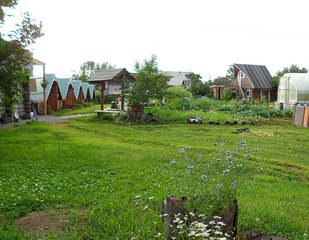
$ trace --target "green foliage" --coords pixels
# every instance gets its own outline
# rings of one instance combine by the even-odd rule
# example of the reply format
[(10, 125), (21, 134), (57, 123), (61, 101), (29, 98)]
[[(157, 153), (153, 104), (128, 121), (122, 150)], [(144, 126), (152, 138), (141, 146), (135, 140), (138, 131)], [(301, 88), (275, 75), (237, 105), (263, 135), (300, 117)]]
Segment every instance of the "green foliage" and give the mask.
[[(64, 124), (54, 124), (32, 123), (10, 129), (0, 129), (0, 150), (1, 154), (0, 187), (0, 239), (124, 239), (153, 239), (160, 233), (164, 239), (164, 226), (160, 217), (163, 201), (168, 195), (185, 196), (189, 210), (207, 214), (215, 213), (226, 204), (222, 199), (232, 199), (236, 191), (240, 211), (237, 237), (242, 238), (246, 231), (254, 229), (266, 233), (294, 240), (303, 239), (308, 230), (307, 214), (308, 216), (308, 146), (309, 136), (303, 128), (288, 125), (282, 126), (251, 126), (251, 130), (272, 132), (274, 137), (242, 136), (234, 133), (234, 126), (219, 126), (179, 124), (140, 125), (134, 124), (114, 124), (92, 118), (71, 120)], [(15, 224), (16, 217), (32, 212), (45, 210), (52, 211), (69, 211), (73, 209), (86, 211), (83, 220), (73, 216), (67, 219), (61, 229), (53, 232), (45, 230), (45, 236), (39, 236), (21, 231)], [(223, 172), (230, 164), (232, 171), (224, 175)], [(248, 143), (238, 150), (239, 143), (244, 140)], [(236, 189), (232, 188), (231, 182), (236, 178)], [(236, 152), (229, 161), (225, 158)], [(189, 149), (182, 153), (178, 151), (182, 148)]]
[(231, 90), (225, 90), (222, 97), (222, 100), (227, 101), (231, 100), (236, 98), (236, 92)]
[(176, 87), (171, 87), (167, 89), (167, 95), (166, 93), (167, 102), (169, 99), (180, 98), (184, 98), (184, 97), (188, 98), (192, 98), (192, 94), (183, 87), (181, 86), (174, 86)]
[[(30, 13), (25, 13), (23, 21), (17, 30), (10, 37), (14, 39), (9, 41), (2, 38), (0, 33), (0, 104), (5, 107), (6, 113), (8, 115), (12, 112), (14, 105), (20, 102), (22, 91), (21, 84), (27, 83), (30, 73), (28, 68), (32, 60), (32, 56), (30, 51), (25, 48), (36, 42), (37, 37), (38, 39), (43, 35), (42, 30), (42, 24), (36, 24), (34, 20), (30, 18)], [(0, 3), (0, 21), (3, 21), (3, 11), (2, 7), (12, 7), (16, 5), (16, 1), (7, 0)]]
[(190, 86), (189, 90), (192, 94), (195, 97), (199, 97), (206, 96), (210, 94), (209, 90), (209, 86), (213, 83), (210, 81), (203, 83), (201, 79), (202, 77), (198, 74), (192, 73), (192, 72), (186, 75), (186, 76), (190, 81)]
[(129, 102), (129, 106), (136, 104), (140, 104), (147, 103), (151, 99), (158, 99), (160, 102), (166, 94), (168, 77), (160, 73), (158, 67), (157, 58), (153, 54), (149, 60), (145, 59), (143, 63), (141, 64), (137, 62), (135, 66), (136, 73), (135, 76), (135, 81), (130, 83), (126, 81), (124, 89)]
[(308, 69), (304, 67), (303, 68), (299, 68), (296, 64), (292, 64), (289, 68), (287, 67), (285, 67), (282, 71), (278, 71), (275, 76), (271, 79), (271, 86), (274, 88), (278, 88), (280, 78), (285, 74), (288, 73), (307, 73), (308, 71)]
[(228, 77), (218, 77), (213, 80), (213, 84), (218, 85), (225, 85), (225, 81), (229, 80)]
[(22, 94), (20, 84), (26, 82), (29, 75), (29, 71), (27, 68), (31, 61), (31, 56), (30, 52), (22, 47), (20, 43), (16, 40), (12, 41), (6, 41), (0, 37), (0, 92), (2, 93), (0, 96), (1, 97), (0, 102), (7, 110), (12, 111), (14, 105), (20, 102)]
[(75, 73), (72, 75), (72, 79), (79, 80), (86, 82), (91, 75), (96, 72), (100, 70), (107, 69), (112, 69), (116, 67), (116, 66), (111, 64), (107, 62), (103, 62), (102, 64), (96, 63), (93, 61), (85, 61), (80, 67), (79, 73)]
[(4, 8), (12, 8), (16, 6), (18, 1), (19, 0), (1, 0), (0, 3), (0, 24), (2, 24), (4, 20), (5, 15), (3, 7)]

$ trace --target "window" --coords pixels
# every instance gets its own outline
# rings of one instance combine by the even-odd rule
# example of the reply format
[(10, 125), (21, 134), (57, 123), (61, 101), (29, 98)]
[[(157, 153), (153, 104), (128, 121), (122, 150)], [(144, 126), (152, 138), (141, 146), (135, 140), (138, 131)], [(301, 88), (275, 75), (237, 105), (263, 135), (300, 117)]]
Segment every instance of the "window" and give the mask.
[(246, 90), (246, 95), (249, 99), (250, 97), (250, 90)]
[(105, 81), (105, 90), (108, 90), (109, 88), (109, 86), (108, 81)]
[(243, 78), (245, 77), (245, 74), (242, 72), (240, 72), (240, 77)]

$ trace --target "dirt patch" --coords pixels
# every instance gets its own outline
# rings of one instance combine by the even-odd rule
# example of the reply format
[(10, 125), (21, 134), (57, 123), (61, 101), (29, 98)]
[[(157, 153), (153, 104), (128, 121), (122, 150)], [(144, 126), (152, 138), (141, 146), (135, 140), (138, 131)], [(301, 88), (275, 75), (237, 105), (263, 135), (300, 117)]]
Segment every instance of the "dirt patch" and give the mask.
[(75, 218), (78, 218), (81, 225), (85, 225), (87, 221), (87, 209), (82, 209), (80, 210), (75, 210), (73, 214), (72, 213), (73, 210), (68, 211), (66, 210), (57, 210), (39, 211), (33, 212), (21, 217), (16, 220), (18, 227), (31, 234), (34, 234), (38, 236), (44, 236), (48, 235), (52, 231), (63, 231), (66, 225), (72, 221), (73, 222), (79, 221)]

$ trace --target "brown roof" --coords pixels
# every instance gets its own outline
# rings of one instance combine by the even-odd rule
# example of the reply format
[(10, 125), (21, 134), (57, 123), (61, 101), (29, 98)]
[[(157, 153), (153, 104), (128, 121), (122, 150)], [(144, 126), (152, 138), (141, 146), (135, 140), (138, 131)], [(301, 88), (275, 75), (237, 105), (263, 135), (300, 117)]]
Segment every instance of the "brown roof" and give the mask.
[(100, 70), (94, 73), (87, 81), (89, 82), (96, 83), (94, 82), (108, 81), (116, 79), (120, 77), (121, 75), (122, 77), (125, 75), (130, 78), (132, 77), (128, 71), (124, 68), (121, 68), (117, 69), (108, 69)]
[(234, 71), (234, 77), (237, 77), (237, 73), (238, 73), (237, 69), (243, 72), (249, 79), (252, 85), (252, 88), (267, 89), (271, 89), (270, 80), (271, 82), (272, 77), (265, 65), (257, 65), (239, 64), (233, 64), (236, 69), (236, 71)]

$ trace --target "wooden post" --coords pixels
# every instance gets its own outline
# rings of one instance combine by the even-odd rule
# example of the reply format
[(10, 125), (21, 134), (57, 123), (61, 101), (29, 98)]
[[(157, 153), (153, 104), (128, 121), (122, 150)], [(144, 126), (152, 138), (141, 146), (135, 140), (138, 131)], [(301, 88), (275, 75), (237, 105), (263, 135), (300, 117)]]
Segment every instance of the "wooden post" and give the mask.
[(46, 85), (45, 70), (45, 65), (43, 65), (43, 94), (44, 110), (44, 115), (47, 115), (47, 106), (46, 91)]
[(103, 112), (104, 108), (104, 96), (105, 82), (103, 81), (101, 81), (101, 93), (100, 97), (101, 109)]

